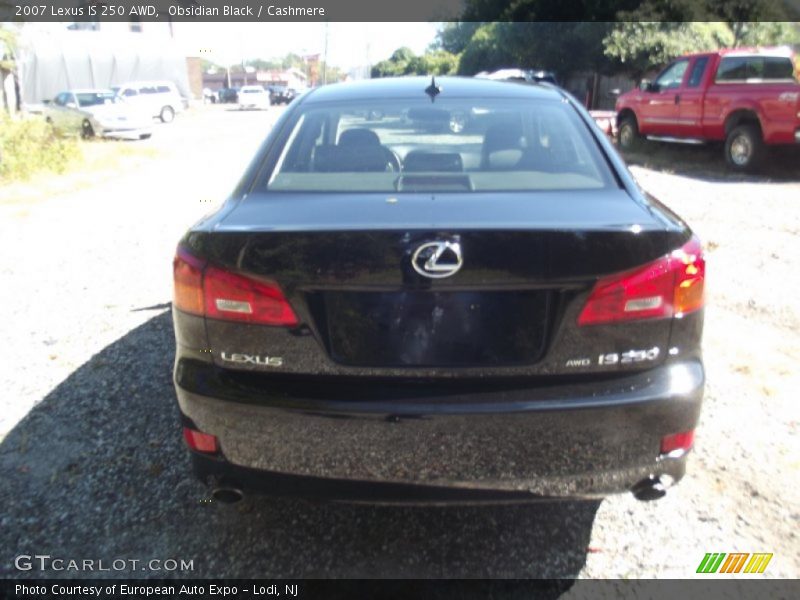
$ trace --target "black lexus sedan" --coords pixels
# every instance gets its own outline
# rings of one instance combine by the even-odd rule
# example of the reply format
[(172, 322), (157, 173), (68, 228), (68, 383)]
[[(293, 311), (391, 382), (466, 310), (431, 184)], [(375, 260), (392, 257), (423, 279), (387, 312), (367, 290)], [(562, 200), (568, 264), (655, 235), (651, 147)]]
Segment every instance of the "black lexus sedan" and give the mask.
[[(628, 490), (642, 500), (662, 497), (667, 487), (683, 476), (700, 409), (705, 376), (700, 347), (703, 318), (705, 264), (699, 240), (679, 217), (640, 190), (606, 137), (570, 95), (545, 83), (528, 86), (474, 79), (410, 77), (331, 85), (307, 93), (282, 114), (228, 200), (219, 210), (193, 226), (180, 242), (174, 262), (174, 320), (177, 345), (174, 378), (185, 438), (197, 473), (219, 501), (235, 501), (247, 493), (287, 494), (375, 502), (495, 502), (597, 497)], [(479, 126), (455, 133), (448, 126), (453, 113), (480, 115)]]

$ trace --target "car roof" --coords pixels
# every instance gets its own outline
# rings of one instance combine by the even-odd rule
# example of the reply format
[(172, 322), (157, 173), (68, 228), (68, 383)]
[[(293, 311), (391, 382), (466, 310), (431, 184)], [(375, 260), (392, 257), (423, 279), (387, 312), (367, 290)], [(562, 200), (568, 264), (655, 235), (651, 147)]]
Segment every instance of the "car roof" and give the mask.
[(128, 81), (120, 84), (116, 84), (116, 87), (146, 86), (159, 85), (164, 85), (174, 87), (174, 83), (168, 80), (144, 80), (142, 81)]
[(745, 47), (729, 48), (703, 52), (698, 52), (688, 53), (682, 56), (688, 58), (699, 56), (712, 56), (716, 55), (723, 56), (758, 56), (779, 57), (784, 58), (793, 56), (793, 52), (791, 48), (784, 46), (779, 47)]
[(114, 94), (113, 90), (109, 88), (81, 88), (77, 89), (71, 89), (66, 91), (72, 93), (107, 93)]
[[(403, 77), (372, 79), (326, 85), (315, 89), (307, 95), (304, 103), (330, 102), (369, 99), (380, 99), (426, 97), (426, 90), (431, 84), (431, 77)], [(517, 83), (465, 77), (450, 77), (445, 76), (434, 78), (440, 92), (437, 98), (490, 98), (526, 99), (537, 98), (558, 100), (562, 98), (562, 93), (556, 88), (541, 84), (523, 85)]]

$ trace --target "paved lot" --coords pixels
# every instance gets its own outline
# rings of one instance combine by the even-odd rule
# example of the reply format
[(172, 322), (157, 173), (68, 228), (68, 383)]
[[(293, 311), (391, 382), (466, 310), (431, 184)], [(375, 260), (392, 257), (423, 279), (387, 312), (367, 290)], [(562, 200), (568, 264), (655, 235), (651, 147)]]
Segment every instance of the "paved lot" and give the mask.
[[(798, 258), (800, 251), (800, 162), (769, 171), (769, 178), (729, 178), (710, 150), (658, 149), (659, 162), (631, 167), (641, 184), (687, 219), (709, 246), (709, 303), (705, 349), (709, 381), (707, 398), (688, 477), (662, 501), (642, 505), (626, 494), (597, 503), (580, 502), (516, 507), (468, 508), (397, 508), (315, 504), (294, 500), (250, 501), (231, 507), (206, 503), (204, 491), (191, 477), (179, 433), (170, 376), (174, 347), (168, 305), (171, 294), (170, 262), (178, 236), (230, 189), (277, 113), (241, 113), (213, 106), (184, 116), (145, 143), (155, 156), (124, 168), (119, 175), (60, 191), (53, 185), (39, 199), (0, 204), (0, 340), (0, 435), (0, 576), (16, 576), (15, 555), (44, 554), (69, 559), (181, 559), (193, 561), (193, 570), (176, 573), (203, 577), (285, 576), (472, 577), (691, 577), (705, 551), (774, 552), (766, 576), (799, 577), (800, 459), (798, 455), (800, 328)], [(157, 576), (171, 573), (143, 571), (100, 572), (104, 576)], [(698, 173), (697, 160), (709, 160), (709, 170)], [(46, 575), (82, 575), (49, 571)]]

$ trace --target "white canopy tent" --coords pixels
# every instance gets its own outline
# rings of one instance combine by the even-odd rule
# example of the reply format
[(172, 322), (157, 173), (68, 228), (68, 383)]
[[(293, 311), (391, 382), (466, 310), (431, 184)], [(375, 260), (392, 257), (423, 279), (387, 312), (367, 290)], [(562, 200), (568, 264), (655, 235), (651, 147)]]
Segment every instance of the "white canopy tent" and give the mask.
[(64, 29), (23, 30), (19, 40), (18, 69), (23, 105), (35, 105), (52, 98), (62, 91), (77, 88), (104, 88), (136, 80), (167, 80), (173, 82), (183, 97), (191, 97), (185, 58), (170, 38), (132, 33), (93, 31), (75, 31)]

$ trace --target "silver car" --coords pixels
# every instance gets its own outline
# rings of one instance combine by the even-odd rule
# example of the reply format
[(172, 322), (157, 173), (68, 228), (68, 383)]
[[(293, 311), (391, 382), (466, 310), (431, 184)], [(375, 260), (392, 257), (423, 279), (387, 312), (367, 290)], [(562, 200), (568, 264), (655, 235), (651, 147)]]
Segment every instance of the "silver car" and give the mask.
[(53, 125), (56, 130), (63, 133), (77, 133), (86, 138), (97, 136), (142, 139), (150, 138), (152, 131), (152, 117), (141, 109), (121, 101), (111, 89), (80, 89), (62, 92), (56, 96), (54, 100), (45, 105), (44, 114), (46, 120)]

